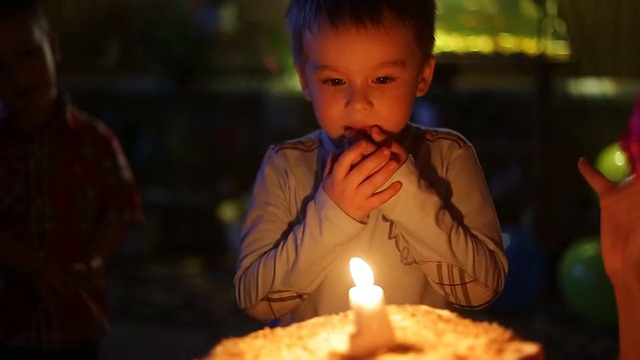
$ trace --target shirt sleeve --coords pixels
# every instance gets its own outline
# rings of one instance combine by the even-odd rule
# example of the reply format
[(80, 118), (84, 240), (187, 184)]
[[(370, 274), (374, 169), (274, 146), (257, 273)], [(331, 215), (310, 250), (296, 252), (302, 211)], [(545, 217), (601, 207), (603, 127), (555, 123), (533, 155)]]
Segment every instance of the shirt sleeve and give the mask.
[[(423, 170), (422, 176), (412, 157), (403, 164), (389, 182), (400, 180), (403, 184), (402, 191), (378, 209), (394, 224), (396, 233), (405, 243), (412, 257), (409, 261), (420, 265), (435, 289), (456, 306), (468, 308), (480, 308), (492, 302), (502, 291), (507, 271), (507, 262), (503, 249), (499, 224), (483, 173), (472, 146), (468, 144), (456, 149), (440, 174), (433, 179)], [(445, 190), (438, 191), (433, 187), (438, 181)]]
[(351, 239), (364, 229), (364, 225), (352, 219), (337, 206), (319, 186), (308, 201), (302, 199), (297, 187), (303, 180), (296, 178), (295, 171), (300, 164), (289, 163), (286, 157), (272, 147), (267, 152), (255, 182), (250, 203), (243, 227), (238, 266), (234, 282), (237, 300), (240, 307), (253, 317), (262, 320), (279, 318), (297, 306), (320, 284), (332, 262), (347, 245)]
[(101, 183), (100, 199), (102, 211), (102, 218), (111, 223), (134, 223), (141, 222), (144, 217), (142, 201), (138, 187), (125, 154), (116, 135), (99, 123), (99, 130), (101, 134), (101, 142), (100, 172), (102, 176)]

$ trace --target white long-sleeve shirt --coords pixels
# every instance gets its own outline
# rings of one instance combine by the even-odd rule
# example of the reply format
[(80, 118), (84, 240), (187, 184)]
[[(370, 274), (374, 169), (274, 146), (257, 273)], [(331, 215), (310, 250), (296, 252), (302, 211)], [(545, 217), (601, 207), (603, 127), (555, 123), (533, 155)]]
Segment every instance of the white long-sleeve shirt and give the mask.
[(387, 304), (420, 303), (443, 308), (447, 301), (458, 307), (480, 308), (494, 300), (502, 292), (507, 270), (507, 261), (504, 255), (499, 224), (480, 164), (472, 146), (460, 134), (444, 129), (427, 129), (409, 123), (404, 130), (401, 142), (410, 156), (387, 183), (398, 180), (403, 183), (402, 190), (385, 204), (372, 211), (366, 223), (356, 221), (343, 212), (322, 189), (323, 172), (329, 153), (339, 151), (325, 132), (319, 130), (300, 138), (270, 147), (267, 151), (255, 182), (251, 200), (243, 227), (240, 253), (234, 283), (239, 307), (260, 320), (280, 319), (282, 325), (325, 314), (349, 310), (348, 290), (353, 284), (348, 265), (351, 256), (362, 257), (373, 269), (376, 283), (383, 288)]

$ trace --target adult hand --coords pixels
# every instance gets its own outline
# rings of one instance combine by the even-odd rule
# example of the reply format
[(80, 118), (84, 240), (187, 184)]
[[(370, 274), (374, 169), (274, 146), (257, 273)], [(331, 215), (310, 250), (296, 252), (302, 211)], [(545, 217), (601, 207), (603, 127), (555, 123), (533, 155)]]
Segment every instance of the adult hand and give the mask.
[(619, 183), (612, 182), (597, 170), (592, 167), (586, 159), (580, 159), (578, 166), (580, 173), (598, 195), (600, 203), (601, 241), (601, 249), (604, 266), (607, 274), (614, 285), (629, 286), (636, 287), (640, 286), (640, 179), (636, 176), (632, 176)]
[(82, 289), (90, 291), (94, 289), (102, 288), (106, 288), (104, 262), (102, 258), (98, 256), (93, 256), (83, 261), (77, 262), (72, 265), (73, 272), (72, 273), (73, 277)]
[[(331, 199), (348, 215), (357, 221), (364, 222), (371, 211), (386, 202), (399, 192), (402, 186), (401, 182), (395, 182), (383, 190), (378, 191), (399, 167), (399, 162), (391, 159), (392, 152), (388, 147), (376, 145), (366, 135), (358, 138), (356, 143), (351, 146), (338, 156), (334, 155), (328, 161), (325, 170), (325, 178), (322, 184), (324, 190)], [(344, 134), (347, 139), (352, 138), (351, 134)]]

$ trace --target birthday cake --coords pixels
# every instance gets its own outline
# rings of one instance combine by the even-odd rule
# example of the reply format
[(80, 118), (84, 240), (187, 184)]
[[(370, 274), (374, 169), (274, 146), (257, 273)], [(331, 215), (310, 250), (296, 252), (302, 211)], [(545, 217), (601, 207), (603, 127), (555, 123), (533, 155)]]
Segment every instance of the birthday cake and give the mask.
[[(538, 343), (522, 340), (511, 330), (496, 323), (471, 320), (448, 310), (437, 309), (424, 305), (387, 305), (386, 309), (395, 335), (395, 346), (382, 350), (368, 359), (382, 360), (391, 359), (442, 359), (471, 360), (544, 360), (543, 348)], [(347, 311), (337, 314), (320, 316), (284, 327), (266, 328), (241, 337), (227, 338), (217, 344), (204, 360), (251, 359), (272, 359), (276, 360), (293, 359), (349, 359), (350, 337), (354, 330), (353, 311)]]

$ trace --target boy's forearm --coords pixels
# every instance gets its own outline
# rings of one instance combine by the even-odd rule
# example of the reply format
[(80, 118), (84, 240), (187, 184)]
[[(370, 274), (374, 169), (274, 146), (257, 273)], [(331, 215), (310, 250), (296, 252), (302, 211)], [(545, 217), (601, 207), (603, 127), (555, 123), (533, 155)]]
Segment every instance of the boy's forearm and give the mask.
[[(238, 305), (253, 316), (265, 321), (272, 317), (279, 317), (299, 304), (298, 297), (303, 296), (313, 291), (323, 279), (329, 266), (345, 247), (365, 227), (346, 216), (320, 188), (315, 200), (308, 204), (305, 221), (294, 226), (284, 239), (274, 246), (276, 240), (289, 220), (283, 219), (266, 218), (262, 209), (267, 206), (261, 205), (248, 211), (246, 228), (251, 229), (251, 233), (245, 236), (237, 273), (234, 280)], [(283, 301), (286, 297), (296, 301)], [(330, 220), (332, 226), (326, 226)], [(255, 202), (261, 201), (259, 196)]]
[[(438, 284), (437, 289), (451, 294), (453, 298), (458, 298), (454, 295), (464, 286), (469, 294), (468, 299), (461, 299), (457, 305), (468, 307), (481, 307), (491, 302), (503, 289), (506, 270), (506, 259), (502, 250), (499, 225), (489, 196), (484, 202), (479, 195), (482, 183), (463, 183), (451, 181), (451, 186), (457, 186), (452, 191), (466, 201), (447, 206), (433, 187), (426, 181), (420, 178), (418, 169), (408, 160), (398, 171), (395, 180), (403, 181), (403, 190), (380, 209), (384, 215), (395, 223), (406, 244), (431, 281)], [(465, 278), (466, 285), (456, 284), (453, 278), (444, 279), (437, 275), (445, 265), (456, 274)], [(455, 218), (455, 212), (464, 214)], [(472, 167), (466, 166), (461, 171)], [(465, 223), (459, 223), (462, 218)]]

